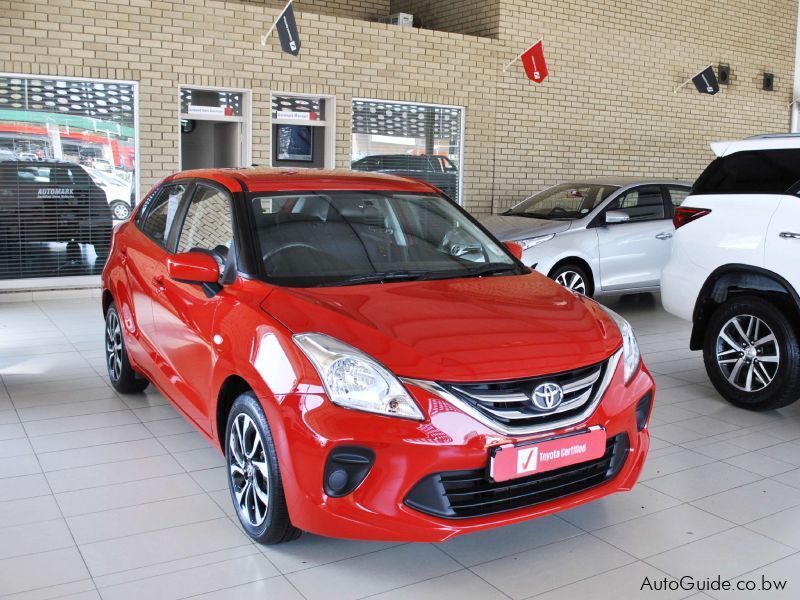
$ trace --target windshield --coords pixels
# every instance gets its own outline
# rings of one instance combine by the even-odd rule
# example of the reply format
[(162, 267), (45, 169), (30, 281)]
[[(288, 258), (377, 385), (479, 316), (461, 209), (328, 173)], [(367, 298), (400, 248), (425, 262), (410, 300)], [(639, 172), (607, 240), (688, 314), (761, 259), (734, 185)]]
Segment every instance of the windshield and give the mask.
[(523, 216), (555, 220), (570, 220), (584, 217), (615, 191), (619, 189), (619, 186), (571, 182), (559, 185), (543, 191), (527, 199), (509, 210), (505, 214), (515, 216)]
[(267, 280), (280, 285), (304, 287), (327, 285), (349, 285), (407, 280), (435, 279), (524, 273), (524, 269), (461, 210), (440, 195), (363, 191), (251, 194), (249, 200), (254, 218), (256, 240)]

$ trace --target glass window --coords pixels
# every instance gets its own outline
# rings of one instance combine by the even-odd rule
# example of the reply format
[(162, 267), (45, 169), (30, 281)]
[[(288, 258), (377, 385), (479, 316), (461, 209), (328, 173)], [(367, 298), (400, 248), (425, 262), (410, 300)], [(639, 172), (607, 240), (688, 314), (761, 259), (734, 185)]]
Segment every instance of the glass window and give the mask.
[(552, 187), (539, 193), (516, 205), (504, 214), (554, 220), (567, 220), (580, 219), (587, 215), (613, 192), (617, 190), (619, 186), (571, 182)]
[(114, 222), (127, 217), (134, 201), (135, 143), (136, 136), (134, 115), (135, 89), (133, 84), (124, 82), (21, 75), (0, 75), (0, 282), (11, 279), (92, 275), (100, 272), (107, 257)]
[(390, 192), (309, 192), (292, 194), (252, 194), (250, 200), (255, 226), (254, 232), (268, 279), (279, 284), (296, 286), (337, 285), (413, 279), (468, 277), (480, 274), (521, 272), (506, 250), (493, 241), (465, 212), (438, 194), (410, 194)]
[(642, 221), (666, 219), (664, 201), (660, 186), (642, 186), (629, 191), (621, 197), (616, 199), (609, 204), (606, 210), (612, 210), (624, 212), (629, 215), (631, 221)]
[(216, 189), (200, 185), (194, 194), (181, 230), (178, 246), (178, 252), (187, 252), (195, 250), (202, 250), (211, 252), (224, 262), (232, 243), (233, 236), (232, 209), (230, 200), (228, 195)]
[(752, 194), (757, 193), (782, 194), (786, 192), (800, 180), (800, 149), (782, 149), (774, 150), (743, 151), (715, 159), (697, 180), (692, 190), (692, 194)]
[(187, 186), (183, 185), (174, 185), (165, 187), (155, 195), (149, 206), (145, 207), (145, 212), (140, 227), (145, 234), (161, 246), (166, 248), (167, 243), (174, 218)]
[(669, 186), (667, 189), (673, 207), (677, 207), (680, 206), (690, 193), (690, 189), (682, 187), (675, 187)]
[(461, 203), (459, 167), (463, 150), (461, 135), (463, 109), (456, 107), (409, 104), (369, 100), (354, 100), (352, 106), (352, 146), (351, 169), (365, 171), (377, 171), (420, 179), (437, 187), (450, 197)]

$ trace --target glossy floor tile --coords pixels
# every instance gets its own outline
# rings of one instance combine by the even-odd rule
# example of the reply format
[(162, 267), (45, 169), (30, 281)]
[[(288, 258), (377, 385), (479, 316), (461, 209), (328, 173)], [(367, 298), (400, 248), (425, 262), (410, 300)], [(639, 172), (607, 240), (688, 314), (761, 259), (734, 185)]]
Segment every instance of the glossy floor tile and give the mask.
[(659, 297), (646, 295), (605, 301), (634, 324), (646, 363), (657, 381), (658, 393), (651, 424), (651, 453), (636, 489), (554, 516), (430, 545), (347, 541), (307, 535), (288, 545), (264, 548), (251, 543), (240, 530), (230, 503), (222, 458), (154, 389), (134, 396), (119, 396), (107, 385), (102, 356), (102, 325), (97, 298), (86, 298), (0, 304), (0, 597), (18, 600), (67, 598), (75, 600), (272, 599), (431, 599), (441, 600), (666, 598), (752, 598), (759, 593), (650, 592), (642, 584), (686, 575), (742, 581), (787, 580), (788, 590), (762, 597), (797, 598), (800, 590), (800, 404), (765, 414), (744, 412), (724, 402), (706, 380), (700, 355), (687, 349), (690, 326), (662, 312)]

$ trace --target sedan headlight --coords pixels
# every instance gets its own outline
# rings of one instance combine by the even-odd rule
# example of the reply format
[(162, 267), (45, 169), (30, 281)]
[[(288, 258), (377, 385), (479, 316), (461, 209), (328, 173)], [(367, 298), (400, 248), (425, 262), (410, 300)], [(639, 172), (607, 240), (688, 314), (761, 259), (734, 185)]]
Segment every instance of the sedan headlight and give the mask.
[(523, 250), (526, 250), (530, 248), (538, 245), (549, 240), (553, 239), (555, 234), (546, 235), (520, 240), (515, 240), (518, 244), (522, 246)]
[(624, 381), (626, 385), (629, 382), (638, 370), (641, 360), (640, 350), (633, 329), (627, 320), (615, 312), (601, 305), (604, 310), (615, 322), (620, 332), (623, 342), (623, 351)]
[(330, 399), (333, 403), (348, 408), (384, 415), (416, 420), (425, 420), (422, 412), (396, 377), (378, 362), (360, 351), (334, 338), (318, 333), (293, 335), (294, 341), (312, 363), (320, 376)]

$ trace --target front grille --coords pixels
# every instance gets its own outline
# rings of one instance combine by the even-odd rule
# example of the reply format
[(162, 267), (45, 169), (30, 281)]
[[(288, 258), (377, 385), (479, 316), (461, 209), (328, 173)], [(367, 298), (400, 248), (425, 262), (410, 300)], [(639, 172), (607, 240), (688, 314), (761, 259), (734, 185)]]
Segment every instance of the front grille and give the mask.
[[(581, 413), (602, 391), (606, 372), (609, 365), (608, 359), (602, 363), (558, 374), (508, 381), (477, 383), (440, 383), (439, 385), (452, 395), (465, 402), (493, 421), (511, 429), (524, 428), (568, 419)], [(563, 401), (554, 411), (541, 411), (532, 404), (531, 399), (534, 390), (538, 385), (549, 382), (556, 383), (562, 387), (564, 394)]]
[(622, 469), (629, 449), (628, 435), (623, 433), (607, 439), (605, 455), (598, 459), (526, 477), (498, 483), (488, 479), (488, 469), (444, 472), (427, 476), (414, 487), (405, 499), (405, 505), (433, 516), (451, 519), (478, 517), (528, 507), (568, 496), (595, 487), (612, 479)]

